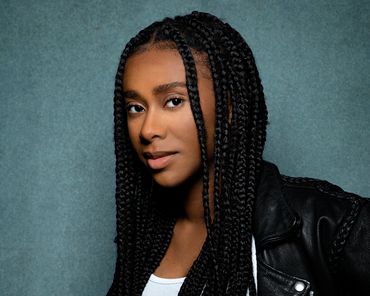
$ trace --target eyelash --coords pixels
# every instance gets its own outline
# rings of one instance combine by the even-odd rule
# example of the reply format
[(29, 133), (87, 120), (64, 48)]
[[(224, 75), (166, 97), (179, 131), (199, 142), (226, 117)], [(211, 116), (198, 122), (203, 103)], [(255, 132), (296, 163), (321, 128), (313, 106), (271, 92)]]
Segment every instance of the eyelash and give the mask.
[(135, 113), (140, 113), (140, 111), (136, 112), (132, 112), (129, 110), (133, 107), (141, 107), (139, 108), (144, 109), (143, 107), (137, 104), (128, 104), (126, 108), (128, 113), (137, 114)]
[(169, 102), (173, 102), (175, 100), (180, 100), (180, 102), (177, 106), (176, 104), (175, 107), (168, 107), (172, 109), (175, 108), (183, 103), (184, 99), (178, 97), (174, 97), (172, 98), (171, 98), (166, 101), (166, 106)]
[[(140, 105), (136, 104), (127, 104), (127, 106), (126, 108), (128, 113), (134, 114), (139, 113), (142, 111), (143, 111), (144, 108)], [(167, 108), (174, 109), (179, 106), (183, 103), (184, 99), (183, 99), (179, 97), (174, 97), (169, 99), (165, 102), (165, 104), (166, 106), (169, 102), (173, 102), (175, 100), (180, 100), (179, 104), (174, 106), (175, 107), (169, 107)], [(135, 112), (131, 112), (130, 110), (132, 107), (136, 107), (134, 108), (140, 107), (143, 110), (139, 111)]]

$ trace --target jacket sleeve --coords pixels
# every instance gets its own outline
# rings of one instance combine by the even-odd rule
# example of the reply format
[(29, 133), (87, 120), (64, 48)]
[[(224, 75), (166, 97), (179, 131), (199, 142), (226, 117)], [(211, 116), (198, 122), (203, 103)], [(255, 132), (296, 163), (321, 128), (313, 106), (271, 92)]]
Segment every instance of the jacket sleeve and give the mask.
[(347, 291), (347, 295), (370, 295), (370, 198), (356, 198), (352, 203), (351, 209), (344, 220), (341, 226), (338, 230), (336, 239), (337, 241), (333, 248), (333, 253), (338, 252), (337, 265), (337, 276), (344, 285)]

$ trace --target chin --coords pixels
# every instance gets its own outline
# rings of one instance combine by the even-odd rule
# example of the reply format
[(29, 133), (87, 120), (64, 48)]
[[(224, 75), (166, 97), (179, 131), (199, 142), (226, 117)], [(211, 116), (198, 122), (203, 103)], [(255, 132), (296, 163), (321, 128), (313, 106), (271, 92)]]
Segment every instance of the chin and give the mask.
[(174, 188), (184, 186), (191, 186), (198, 182), (199, 181), (201, 181), (200, 172), (192, 171), (187, 174), (183, 171), (182, 170), (182, 174), (176, 173), (170, 170), (162, 170), (164, 171), (159, 171), (151, 174), (155, 182), (160, 186), (166, 188)]
[(159, 172), (155, 174), (153, 174), (153, 178), (156, 183), (160, 186), (166, 188), (174, 188), (184, 183), (185, 182), (183, 182), (174, 176), (169, 176), (171, 175), (165, 176), (164, 176)]

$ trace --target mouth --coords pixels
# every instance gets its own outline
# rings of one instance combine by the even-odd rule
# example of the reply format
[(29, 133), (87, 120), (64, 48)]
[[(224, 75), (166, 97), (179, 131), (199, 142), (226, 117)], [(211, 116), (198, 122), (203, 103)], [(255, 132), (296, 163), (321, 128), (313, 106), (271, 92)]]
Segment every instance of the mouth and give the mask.
[(174, 156), (177, 152), (156, 152), (152, 153), (146, 152), (145, 151), (144, 156), (147, 160), (148, 165), (151, 169), (156, 170), (162, 169), (169, 165)]

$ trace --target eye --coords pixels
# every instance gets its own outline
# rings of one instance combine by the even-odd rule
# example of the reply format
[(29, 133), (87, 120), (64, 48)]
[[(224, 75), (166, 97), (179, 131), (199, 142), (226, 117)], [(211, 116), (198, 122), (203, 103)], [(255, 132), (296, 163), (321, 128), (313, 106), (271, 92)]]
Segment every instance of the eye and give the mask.
[(135, 104), (128, 104), (126, 108), (128, 113), (139, 113), (144, 111), (144, 108), (142, 106)]
[(181, 105), (184, 100), (180, 98), (172, 98), (166, 101), (166, 106), (170, 108), (174, 108), (180, 105)]

